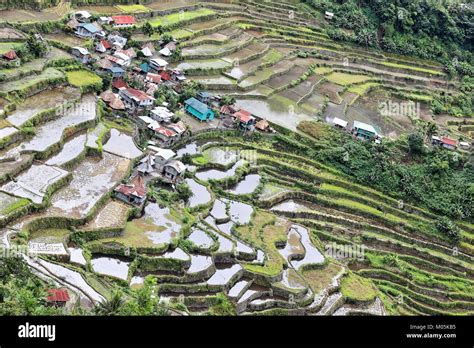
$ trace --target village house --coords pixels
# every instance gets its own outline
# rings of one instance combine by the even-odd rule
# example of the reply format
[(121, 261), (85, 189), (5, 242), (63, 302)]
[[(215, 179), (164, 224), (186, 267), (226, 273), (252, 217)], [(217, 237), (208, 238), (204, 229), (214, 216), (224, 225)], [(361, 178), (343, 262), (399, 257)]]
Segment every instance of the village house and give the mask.
[(179, 82), (183, 82), (187, 80), (187, 79), (185, 75), (181, 70), (175, 69), (171, 71), (171, 79), (174, 81)]
[(122, 28), (129, 27), (133, 26), (136, 22), (134, 17), (129, 15), (117, 15), (111, 17), (113, 22), (113, 27), (118, 28)]
[(112, 46), (109, 41), (108, 41), (104, 39), (100, 39), (95, 48), (97, 52), (104, 53), (106, 52), (112, 48)]
[(137, 56), (136, 52), (135, 52), (134, 48), (131, 47), (125, 50), (119, 50), (116, 52), (121, 53), (127, 56), (131, 59), (136, 58)]
[(91, 15), (88, 11), (82, 10), (83, 11), (79, 11), (75, 12), (74, 17), (76, 20), (82, 23), (85, 23), (89, 21), (91, 17)]
[(127, 67), (130, 66), (131, 62), (131, 57), (123, 52), (124, 51), (116, 51), (113, 55), (113, 57), (118, 58), (118, 60), (116, 60), (116, 64), (118, 64), (123, 67)]
[(241, 109), (235, 113), (234, 116), (237, 120), (239, 124), (240, 129), (247, 130), (252, 130), (255, 126), (256, 121), (255, 117), (252, 116), (251, 113), (243, 109)]
[(139, 90), (128, 87), (123, 87), (119, 89), (119, 94), (127, 108), (134, 110), (148, 108), (152, 106), (155, 99), (144, 92)]
[(334, 13), (333, 12), (325, 11), (325, 19), (328, 20), (332, 20), (334, 16)]
[(73, 17), (65, 24), (66, 28), (70, 29), (75, 31), (75, 30), (81, 23), (74, 17)]
[(66, 304), (70, 299), (69, 293), (68, 293), (67, 289), (57, 289), (53, 288), (48, 290), (47, 293), (48, 294), (46, 300), (47, 304), (52, 306), (61, 307), (65, 306)]
[(172, 56), (173, 52), (176, 51), (176, 43), (172, 41), (172, 42), (167, 43), (159, 52), (162, 56), (168, 57)]
[(163, 173), (164, 177), (170, 181), (171, 183), (175, 183), (181, 180), (186, 170), (186, 166), (181, 162), (176, 160), (173, 160), (164, 165), (163, 169)]
[(189, 98), (189, 99), (185, 101), (185, 110), (190, 114), (197, 118), (198, 120), (203, 121), (213, 120), (215, 115), (213, 111), (205, 104), (195, 98)]
[(255, 128), (263, 132), (264, 132), (268, 131), (270, 127), (269, 123), (266, 119), (262, 119), (256, 123)]
[(114, 190), (115, 197), (123, 202), (135, 205), (140, 206), (145, 203), (146, 197), (146, 186), (142, 176), (138, 174), (130, 181), (130, 183), (118, 185)]
[(151, 110), (150, 117), (154, 120), (158, 121), (159, 122), (163, 122), (167, 123), (172, 121), (170, 120), (174, 117), (174, 113), (168, 110), (168, 108), (162, 106), (158, 106)]
[(150, 59), (150, 67), (155, 70), (157, 71), (161, 71), (165, 69), (168, 65), (168, 61), (167, 63), (164, 59), (158, 58), (153, 58), (155, 59)]
[(75, 34), (80, 37), (83, 38), (90, 38), (95, 39), (104, 38), (105, 36), (105, 32), (93, 24), (89, 23), (84, 23), (79, 25), (78, 25), (75, 30)]
[(155, 53), (155, 49), (152, 43), (151, 42), (143, 45), (141, 49), (142, 54), (146, 57), (152, 57)]
[(459, 141), (459, 145), (462, 149), (467, 150), (470, 148), (470, 144), (469, 143), (465, 141), (461, 141), (460, 143)]
[(3, 58), (11, 62), (19, 61), (19, 59), (15, 51), (13, 50), (9, 50), (9, 51), (3, 54)]
[(171, 81), (172, 79), (171, 75), (168, 71), (164, 70), (160, 72), (159, 73), (160, 77), (161, 76), (162, 81), (166, 82), (164, 83)]
[(332, 124), (337, 128), (341, 129), (346, 130), (348, 123), (348, 122), (339, 118), (335, 117), (332, 121)]
[(167, 149), (162, 148), (154, 146), (148, 146), (148, 149), (152, 151), (153, 153), (154, 159), (154, 163), (155, 167), (160, 168), (162, 167), (176, 156), (176, 154), (173, 150)]
[(374, 127), (372, 125), (366, 124), (362, 122), (356, 121), (354, 121), (353, 125), (352, 132), (357, 138), (367, 140), (375, 138), (379, 135), (378, 134)]
[(156, 173), (155, 168), (155, 158), (152, 154), (148, 154), (143, 158), (142, 158), (139, 164), (136, 169), (139, 174), (147, 176), (148, 175), (152, 175)]
[(432, 137), (432, 143), (433, 145), (437, 145), (449, 150), (453, 150), (452, 151), (456, 150), (458, 146), (458, 142), (456, 140), (448, 138), (449, 137), (441, 137), (434, 135)]
[(105, 91), (100, 94), (100, 98), (112, 109), (116, 111), (120, 111), (125, 110), (125, 106), (123, 102), (118, 95), (109, 90)]
[(186, 126), (183, 121), (178, 121), (178, 122), (168, 125), (167, 127), (172, 130), (176, 133), (178, 138), (181, 138), (184, 134), (186, 131)]
[(123, 77), (125, 72), (126, 71), (119, 67), (115, 67), (113, 66), (109, 68), (108, 69), (108, 70), (112, 75), (113, 78), (116, 78)]
[(161, 82), (162, 78), (159, 74), (149, 73), (148, 72), (145, 78), (145, 81), (150, 82), (157, 84), (159, 84)]
[(116, 78), (118, 79), (113, 79), (112, 84), (113, 89), (117, 90), (118, 91), (122, 88), (124, 88), (128, 86), (122, 78)]
[(213, 97), (214, 96), (210, 93), (205, 91), (201, 91), (197, 93), (196, 98), (197, 99), (201, 102), (205, 104), (209, 104), (209, 101), (210, 103)]
[(81, 47), (73, 47), (71, 50), (71, 54), (76, 57), (77, 60), (84, 64), (89, 62), (90, 61), (92, 56), (91, 55), (89, 51), (85, 48)]
[(123, 47), (127, 44), (127, 38), (126, 38), (122, 36), (117, 32), (113, 32), (108, 35), (107, 39), (115, 49), (119, 50), (124, 48)]
[(164, 147), (168, 147), (172, 145), (178, 138), (176, 132), (160, 125), (156, 126), (156, 124), (152, 125), (148, 127), (153, 130), (155, 138), (159, 140), (160, 141), (160, 145)]
[(100, 18), (99, 16), (98, 22), (99, 24), (104, 25), (110, 25), (113, 21), (114, 20), (110, 17), (106, 16), (101, 16)]

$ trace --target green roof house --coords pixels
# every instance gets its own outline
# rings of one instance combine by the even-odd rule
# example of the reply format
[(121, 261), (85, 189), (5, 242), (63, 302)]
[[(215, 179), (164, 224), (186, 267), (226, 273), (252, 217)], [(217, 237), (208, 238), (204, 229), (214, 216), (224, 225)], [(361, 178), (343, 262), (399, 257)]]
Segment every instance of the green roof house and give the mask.
[(188, 113), (192, 115), (201, 121), (213, 120), (214, 118), (214, 112), (205, 104), (193, 97), (185, 101), (185, 109)]
[(366, 124), (362, 122), (356, 121), (354, 121), (352, 132), (357, 138), (364, 139), (370, 139), (374, 138), (378, 136), (378, 134), (374, 127), (372, 125)]

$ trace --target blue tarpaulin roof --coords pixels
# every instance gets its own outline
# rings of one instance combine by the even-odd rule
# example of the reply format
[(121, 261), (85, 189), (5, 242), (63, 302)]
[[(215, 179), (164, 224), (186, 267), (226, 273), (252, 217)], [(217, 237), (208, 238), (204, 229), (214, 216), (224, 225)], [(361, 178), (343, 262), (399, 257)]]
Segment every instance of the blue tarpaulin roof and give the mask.
[(144, 72), (149, 72), (150, 68), (149, 64), (147, 63), (143, 63), (140, 65), (140, 69)]
[(124, 70), (118, 67), (112, 67), (108, 69), (113, 73), (123, 73), (124, 71)]
[(88, 31), (94, 34), (94, 33), (99, 32), (99, 28), (98, 28), (94, 25), (90, 23), (86, 23), (79, 25)]

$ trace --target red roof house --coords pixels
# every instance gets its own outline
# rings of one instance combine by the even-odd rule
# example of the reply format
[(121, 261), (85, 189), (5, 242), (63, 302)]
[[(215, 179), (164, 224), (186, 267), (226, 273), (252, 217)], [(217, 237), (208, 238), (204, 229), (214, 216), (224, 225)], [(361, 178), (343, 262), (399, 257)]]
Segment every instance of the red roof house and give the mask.
[(251, 113), (243, 109), (241, 109), (233, 115), (237, 118), (238, 118), (241, 123), (245, 123), (246, 124), (250, 122), (250, 121), (254, 121), (255, 119), (251, 114)]
[(8, 60), (16, 60), (18, 57), (15, 51), (13, 50), (11, 50), (9, 51), (4, 54), (3, 55), (4, 58)]
[(114, 88), (118, 89), (123, 88), (128, 86), (122, 78), (118, 78), (113, 80), (112, 85)]
[(135, 23), (136, 22), (134, 17), (129, 15), (119, 15), (115, 16), (112, 16), (112, 19), (114, 23), (114, 26), (118, 27), (122, 27), (134, 25)]
[(171, 76), (169, 72), (165, 71), (161, 71), (159, 74), (164, 81), (169, 81), (171, 80)]
[(442, 137), (441, 140), (442, 146), (448, 149), (456, 149), (458, 144), (459, 143), (455, 140), (451, 139), (447, 137)]
[(131, 181), (130, 183), (125, 184), (121, 184), (115, 188), (114, 192), (115, 192), (116, 197), (127, 203), (131, 203), (133, 204), (140, 205), (145, 202), (146, 196), (146, 192), (147, 192), (145, 183), (141, 175), (136, 175)]
[(46, 301), (51, 304), (59, 305), (63, 305), (70, 300), (69, 294), (68, 293), (66, 289), (49, 289), (48, 291), (48, 295)]

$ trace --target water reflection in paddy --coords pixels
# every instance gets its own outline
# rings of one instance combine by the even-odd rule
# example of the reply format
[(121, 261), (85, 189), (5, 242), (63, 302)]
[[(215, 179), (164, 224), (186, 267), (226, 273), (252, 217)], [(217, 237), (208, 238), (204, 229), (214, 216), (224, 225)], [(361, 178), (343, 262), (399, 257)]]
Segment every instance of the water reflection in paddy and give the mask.
[(207, 233), (202, 230), (198, 229), (194, 229), (188, 238), (191, 242), (193, 242), (198, 247), (207, 249), (211, 247), (214, 243), (214, 241)]
[(200, 180), (206, 181), (211, 179), (216, 180), (220, 180), (228, 178), (234, 176), (237, 169), (242, 166), (245, 162), (244, 160), (238, 160), (232, 167), (226, 171), (224, 171), (216, 169), (211, 169), (199, 172), (196, 173), (196, 177)]
[(245, 179), (238, 183), (233, 189), (229, 190), (229, 192), (233, 194), (238, 195), (250, 194), (254, 192), (260, 183), (261, 178), (260, 175), (256, 174), (250, 174), (245, 177)]
[(231, 264), (227, 264), (223, 265), (216, 265), (216, 271), (212, 277), (208, 279), (207, 284), (210, 285), (226, 285), (241, 269), (242, 271), (242, 266), (239, 265), (241, 264), (237, 264), (229, 265)]
[(204, 204), (205, 204), (211, 201), (212, 197), (210, 193), (206, 187), (198, 183), (193, 179), (186, 179), (185, 181), (189, 186), (193, 194), (189, 199), (189, 204), (191, 208)]
[(130, 263), (128, 262), (122, 261), (116, 258), (108, 257), (94, 257), (91, 261), (92, 267), (95, 272), (104, 275), (115, 277), (121, 279), (126, 280), (128, 276), (128, 272)]

